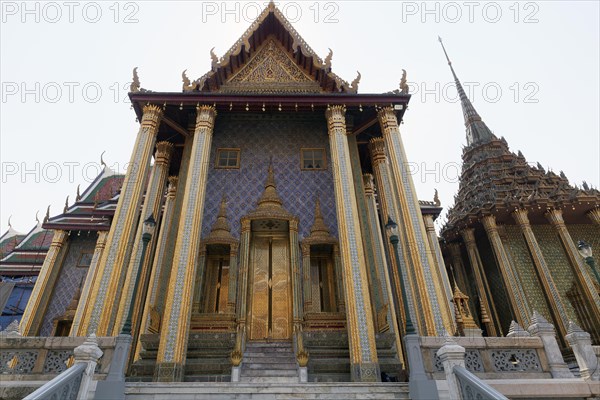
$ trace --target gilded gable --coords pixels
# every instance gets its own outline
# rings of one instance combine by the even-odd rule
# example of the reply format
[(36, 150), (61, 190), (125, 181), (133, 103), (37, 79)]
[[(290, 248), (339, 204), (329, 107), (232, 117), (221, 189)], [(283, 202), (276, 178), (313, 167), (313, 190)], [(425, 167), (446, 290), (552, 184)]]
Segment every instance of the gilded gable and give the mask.
[(274, 37), (267, 39), (247, 64), (223, 84), (219, 91), (224, 92), (281, 93), (318, 93), (322, 92), (320, 85), (305, 73), (279, 44)]

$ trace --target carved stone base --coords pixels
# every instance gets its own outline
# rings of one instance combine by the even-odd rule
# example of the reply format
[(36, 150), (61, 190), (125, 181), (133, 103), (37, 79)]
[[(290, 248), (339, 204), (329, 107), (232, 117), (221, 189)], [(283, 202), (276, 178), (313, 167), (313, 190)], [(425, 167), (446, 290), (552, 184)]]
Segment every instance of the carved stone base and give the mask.
[(364, 363), (362, 364), (351, 364), (351, 376), (353, 382), (380, 382), (380, 371), (378, 363)]
[(177, 363), (157, 363), (154, 376), (154, 381), (159, 382), (178, 382), (183, 381), (184, 369), (184, 365)]

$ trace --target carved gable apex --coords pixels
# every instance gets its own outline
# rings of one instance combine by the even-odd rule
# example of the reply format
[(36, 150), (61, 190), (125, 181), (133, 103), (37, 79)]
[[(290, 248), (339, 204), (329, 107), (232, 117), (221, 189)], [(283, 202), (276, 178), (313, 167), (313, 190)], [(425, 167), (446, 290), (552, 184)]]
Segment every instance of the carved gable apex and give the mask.
[(266, 39), (258, 50), (246, 64), (223, 84), (219, 91), (224, 93), (233, 92), (272, 93), (319, 93), (323, 91), (319, 84), (302, 70), (284, 49), (277, 39), (273, 36)]

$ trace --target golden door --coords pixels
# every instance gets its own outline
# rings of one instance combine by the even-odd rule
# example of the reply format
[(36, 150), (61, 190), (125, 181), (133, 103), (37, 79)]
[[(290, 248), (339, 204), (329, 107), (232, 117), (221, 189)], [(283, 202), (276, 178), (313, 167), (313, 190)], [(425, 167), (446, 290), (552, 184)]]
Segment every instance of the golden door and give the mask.
[(289, 339), (291, 332), (291, 312), (288, 241), (286, 237), (254, 237), (251, 253), (252, 278), (250, 292), (251, 305), (250, 310), (250, 340), (264, 340), (268, 339), (281, 340)]

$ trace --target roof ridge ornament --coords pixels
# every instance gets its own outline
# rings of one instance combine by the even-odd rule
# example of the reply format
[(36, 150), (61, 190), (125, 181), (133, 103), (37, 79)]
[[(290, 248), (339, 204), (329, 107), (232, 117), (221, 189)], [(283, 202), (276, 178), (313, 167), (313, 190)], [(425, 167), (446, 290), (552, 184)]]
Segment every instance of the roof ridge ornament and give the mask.
[(101, 164), (104, 168), (105, 169), (107, 168), (107, 164), (105, 162), (103, 158), (103, 156), (106, 151), (103, 151), (100, 156), (100, 162)]
[(407, 83), (407, 73), (405, 69), (402, 69), (403, 73), (402, 74), (401, 80), (399, 86), (401, 95), (402, 94), (408, 94), (409, 92), (409, 87)]
[(138, 67), (134, 67), (133, 70), (133, 78), (130, 87), (130, 92), (133, 93), (140, 92), (141, 87), (139, 77), (137, 71)]
[(333, 50), (330, 48), (329, 47), (329, 52), (325, 59), (323, 65), (326, 70), (331, 71), (332, 65)]
[(11, 221), (12, 215), (10, 215), (8, 219), (8, 226), (10, 230), (12, 227)]
[(39, 211), (40, 210), (36, 211), (36, 214), (35, 219), (38, 225), (40, 224), (39, 217), (38, 218)]
[(361, 74), (358, 70), (357, 72), (357, 76), (352, 82), (350, 86), (350, 90), (355, 93), (358, 91), (358, 86), (361, 79)]
[(44, 218), (43, 223), (47, 223), (50, 217), (50, 205), (48, 205), (45, 217)]
[(220, 66), (219, 59), (215, 53), (214, 51), (215, 47), (212, 47), (210, 51), (211, 61), (211, 68), (213, 71), (215, 70)]

